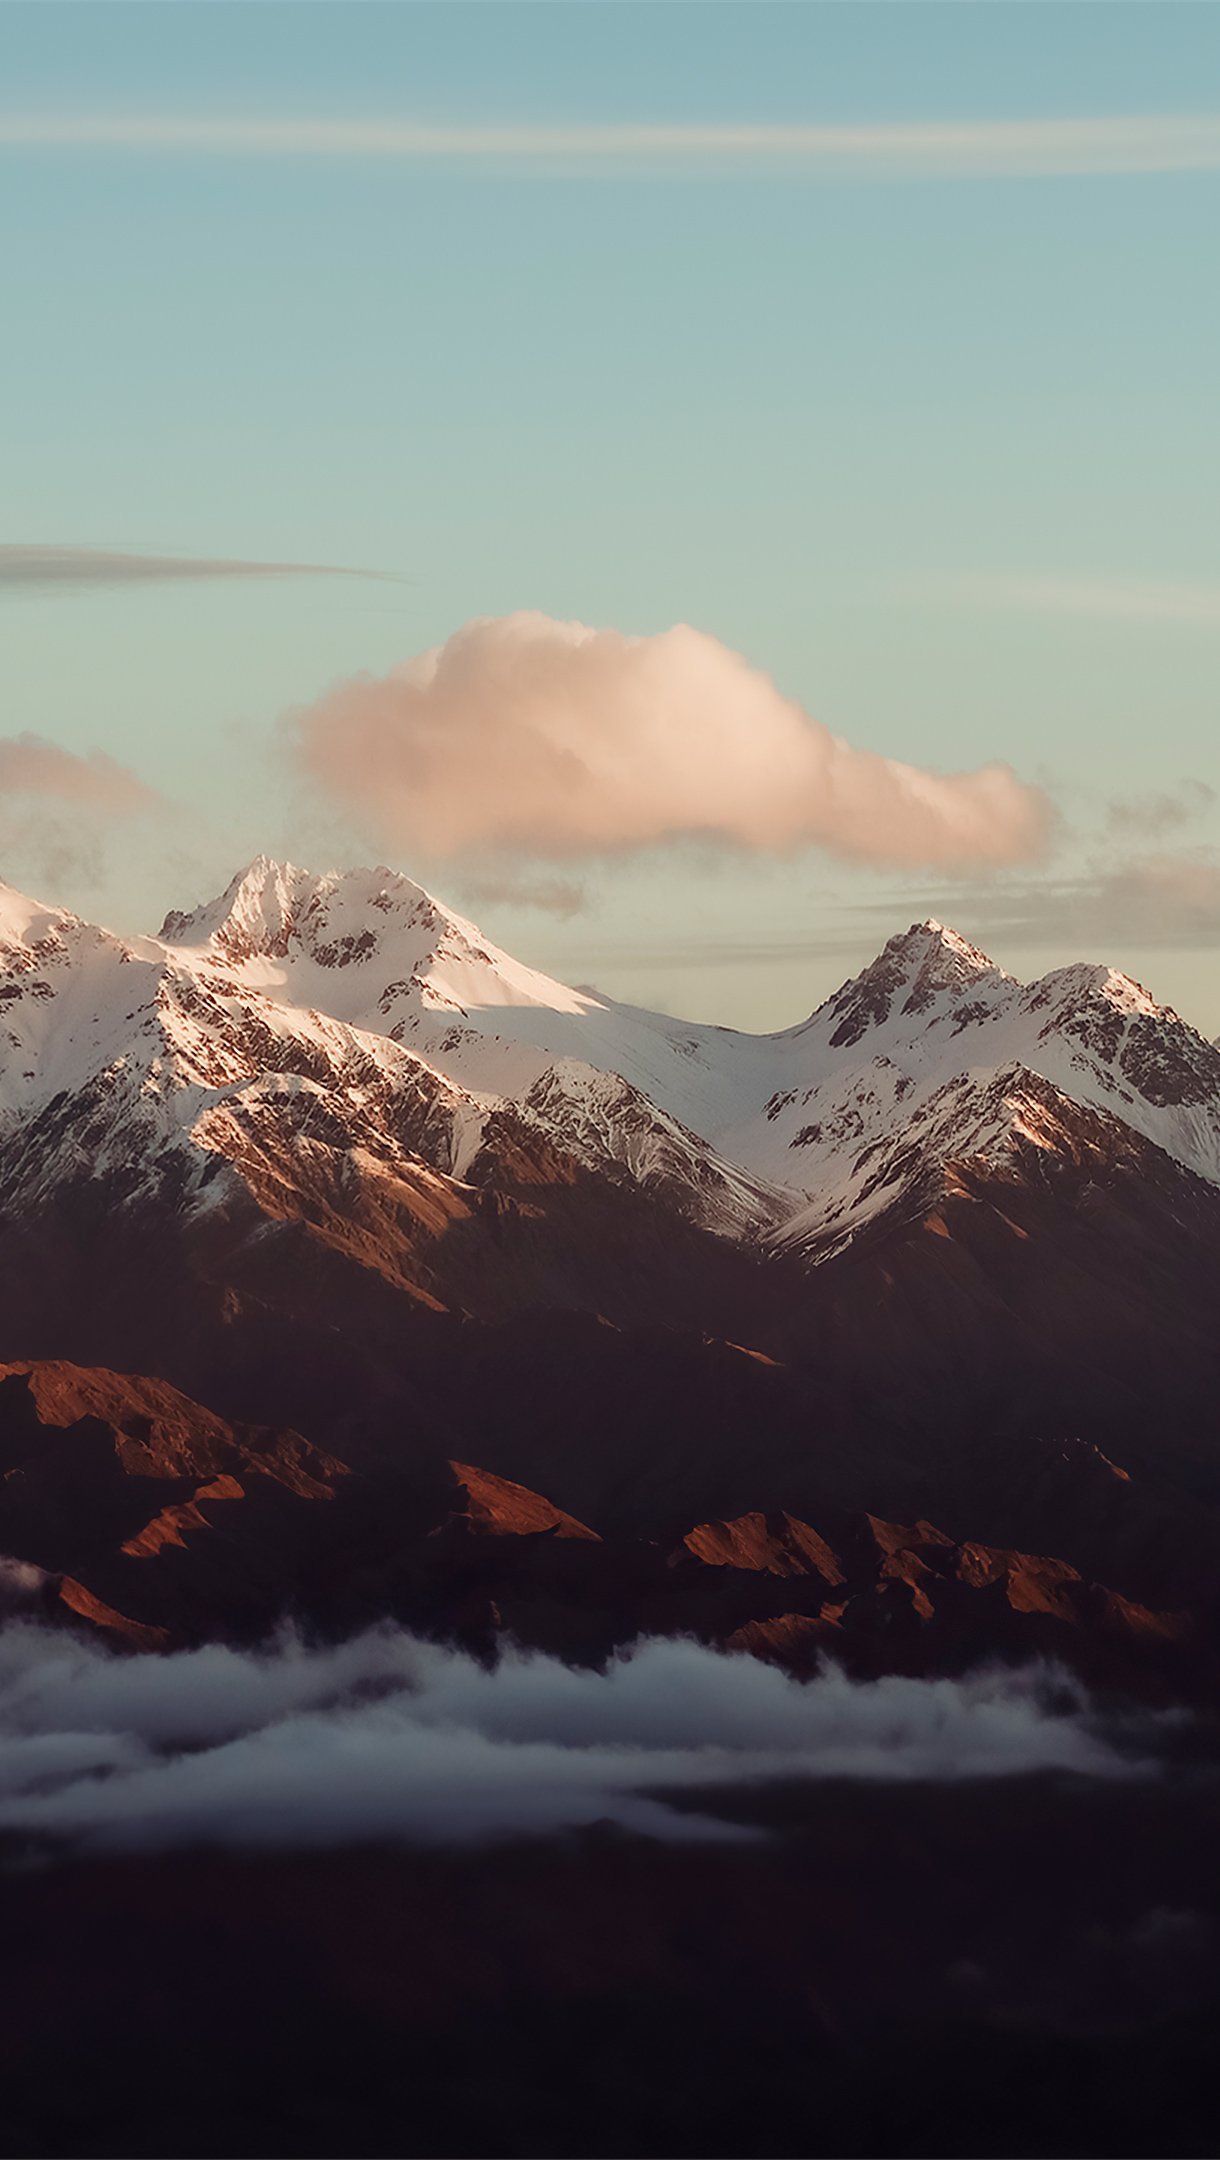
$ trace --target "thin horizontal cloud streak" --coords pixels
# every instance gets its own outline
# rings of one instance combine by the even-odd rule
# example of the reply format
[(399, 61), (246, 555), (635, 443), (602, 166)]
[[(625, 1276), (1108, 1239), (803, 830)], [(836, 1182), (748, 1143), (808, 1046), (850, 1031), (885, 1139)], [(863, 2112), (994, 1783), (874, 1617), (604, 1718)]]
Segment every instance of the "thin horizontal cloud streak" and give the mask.
[(0, 543), (0, 590), (55, 592), (156, 582), (274, 578), (299, 576), (378, 577), (386, 574), (323, 564), (248, 561), (236, 558), (192, 558), (70, 546)]
[(466, 900), (473, 906), (507, 906), (545, 913), (562, 920), (570, 919), (585, 910), (588, 898), (583, 885), (571, 880), (556, 878), (526, 878), (505, 874), (500, 876), (491, 875), (467, 881), (464, 888)]
[(1136, 579), (975, 574), (969, 573), (930, 581), (924, 590), (969, 606), (1089, 619), (1175, 623), (1220, 626), (1220, 585), (1197, 582)]
[(381, 677), (353, 678), (287, 719), (287, 743), (303, 771), (381, 839), (436, 859), (553, 861), (631, 854), (686, 838), (773, 856), (816, 846), (854, 861), (912, 866), (1006, 865), (1041, 854), (1052, 822), (1047, 799), (1000, 762), (960, 774), (937, 775), (846, 743), (779, 691), (769, 677), (718, 641), (685, 625), (645, 638), (524, 613), (468, 623), (447, 641)]
[[(985, 948), (1071, 949), (1074, 957), (1096, 957), (1102, 947), (1173, 951), (1220, 949), (1220, 851), (1199, 849), (1148, 851), (1079, 877), (928, 886), (906, 896), (907, 911), (929, 913)], [(897, 906), (892, 896), (877, 900), (834, 903), (824, 929), (788, 938), (734, 938), (719, 934), (648, 945), (626, 942), (568, 949), (566, 960), (592, 971), (613, 967), (640, 973), (676, 970), (717, 970), (835, 960), (853, 971), (867, 963), (894, 928)]]
[[(507, 1649), (495, 1668), (386, 1626), (340, 1644), (310, 1648), (289, 1633), (261, 1652), (214, 1646), (168, 1655), (121, 1656), (20, 1621), (0, 1630), (0, 1832), (97, 1849), (149, 1849), (202, 1844), (287, 1848), (390, 1839), (446, 1843), (559, 1831), (604, 1820), (669, 1839), (742, 1835), (714, 1817), (714, 1788), (748, 1778), (975, 1779), (1053, 1770), (1124, 1779), (1152, 1768), (1157, 1721), (1136, 1737), (1102, 1728), (1082, 1690), (1054, 1668), (981, 1672), (958, 1680), (888, 1678), (857, 1684), (833, 1667), (805, 1685), (752, 1658), (719, 1654), (689, 1641), (645, 1642), (601, 1671), (575, 1670), (550, 1657)], [(704, 1812), (691, 1803), (701, 1788), (710, 1790)]]
[(171, 114), (78, 113), (0, 114), (0, 147), (169, 153), (255, 158), (383, 159), (488, 163), (562, 171), (584, 163), (603, 170), (639, 168), (696, 170), (759, 165), (832, 176), (962, 178), (1209, 171), (1220, 168), (1220, 114), (1148, 114), (839, 125), (759, 123), (599, 123), (427, 125), (410, 119), (236, 117)]
[(1220, 939), (1220, 861), (1213, 850), (1200, 849), (1175, 853), (1148, 853), (1117, 867), (1099, 879), (1090, 903), (1097, 917), (1113, 927), (1114, 933), (1147, 941), (1169, 936), (1188, 942), (1214, 943)]
[(984, 945), (991, 939), (1016, 947), (1074, 948), (1082, 957), (1095, 956), (1104, 947), (1122, 950), (1208, 950), (1220, 947), (1220, 852), (1206, 846), (1173, 850), (1152, 848), (1117, 860), (1097, 864), (1089, 874), (1067, 880), (1001, 881), (982, 887), (965, 884), (920, 897), (936, 914)]

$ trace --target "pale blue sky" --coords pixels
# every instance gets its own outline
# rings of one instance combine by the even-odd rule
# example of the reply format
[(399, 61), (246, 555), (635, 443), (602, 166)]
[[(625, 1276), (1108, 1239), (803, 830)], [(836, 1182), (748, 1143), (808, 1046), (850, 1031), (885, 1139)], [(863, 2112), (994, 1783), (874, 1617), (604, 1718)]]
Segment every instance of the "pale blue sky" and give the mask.
[[(365, 566), (397, 581), (134, 583), (79, 592), (0, 584), (5, 731), (110, 752), (166, 795), (171, 811), (117, 825), (80, 861), (68, 829), (14, 803), (4, 812), (2, 873), (128, 927), (204, 895), (260, 847), (324, 865), (385, 853), (307, 792), (277, 749), (277, 718), (343, 676), (392, 667), (477, 616), (527, 608), (645, 633), (685, 619), (741, 651), (851, 742), (941, 770), (1004, 757), (1055, 797), (1064, 825), (1051, 861), (992, 887), (848, 868), (815, 854), (778, 864), (668, 855), (583, 873), (590, 907), (565, 922), (496, 902), (478, 910), (490, 934), (555, 971), (703, 1016), (773, 1026), (796, 1018), (892, 929), (932, 908), (1024, 973), (1084, 954), (1128, 966), (1213, 1033), (1220, 1027), (1220, 819), (1185, 779), (1218, 787), (1220, 170), (1208, 154), (1181, 170), (1098, 170), (1093, 150), (1054, 156), (1054, 172), (908, 158), (547, 151), (546, 134), (644, 122), (664, 129), (1209, 119), (1220, 137), (1220, 8), (1204, 5), (515, 5), (114, 5), (0, 9), (0, 542)], [(344, 122), (541, 131), (539, 154), (337, 155), (304, 148), (98, 142), (101, 122)], [(461, 882), (433, 864), (402, 863), (461, 900)]]

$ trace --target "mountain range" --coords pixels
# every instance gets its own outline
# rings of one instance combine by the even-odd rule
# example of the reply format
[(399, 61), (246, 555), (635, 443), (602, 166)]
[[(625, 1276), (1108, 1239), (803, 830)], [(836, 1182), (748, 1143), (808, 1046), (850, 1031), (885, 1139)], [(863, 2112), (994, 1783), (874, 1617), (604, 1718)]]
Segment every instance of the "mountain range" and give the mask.
[(0, 887), (0, 1357), (0, 1545), (84, 1619), (150, 1641), (262, 1626), (293, 1603), (336, 1624), (381, 1606), (484, 1631), (493, 1621), (594, 1655), (642, 1625), (701, 1629), (798, 1660), (837, 1629), (876, 1662), (954, 1659), (966, 1643), (1008, 1647), (1016, 1611), (1111, 1654), (1186, 1658), (1209, 1639), (1220, 1508), (1214, 1412), (1220, 1388), (1220, 1052), (1126, 975), (1081, 963), (1023, 985), (938, 922), (914, 924), (804, 1021), (765, 1037), (683, 1022), (562, 985), (518, 963), (416, 884), (387, 868), (321, 876), (259, 858), (213, 902), (126, 938)]

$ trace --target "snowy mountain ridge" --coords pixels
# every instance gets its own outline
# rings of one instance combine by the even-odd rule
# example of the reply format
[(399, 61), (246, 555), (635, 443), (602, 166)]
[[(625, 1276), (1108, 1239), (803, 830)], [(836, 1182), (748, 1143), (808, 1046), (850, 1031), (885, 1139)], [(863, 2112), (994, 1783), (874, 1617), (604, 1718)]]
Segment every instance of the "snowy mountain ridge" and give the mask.
[(797, 1026), (767, 1037), (681, 1022), (562, 985), (514, 960), (411, 880), (387, 868), (320, 875), (258, 857), (213, 903), (167, 917), (158, 936), (126, 939), (0, 887), (0, 1194), (29, 1194), (89, 1165), (120, 1163), (133, 1192), (174, 1173), (183, 1206), (213, 1206), (232, 1174), (253, 1180), (288, 1214), (313, 1131), (381, 1177), (454, 1191), (486, 1176), (490, 1150), (551, 1148), (563, 1160), (653, 1193), (692, 1222), (735, 1240), (779, 1238), (817, 1258), (840, 1249), (880, 1212), (922, 1200), (957, 1160), (1056, 1142), (1055, 1132), (1116, 1120), (1199, 1177), (1220, 1186), (1220, 1053), (1127, 976), (1079, 963), (1023, 986), (951, 929), (929, 919), (890, 939), (876, 959)]

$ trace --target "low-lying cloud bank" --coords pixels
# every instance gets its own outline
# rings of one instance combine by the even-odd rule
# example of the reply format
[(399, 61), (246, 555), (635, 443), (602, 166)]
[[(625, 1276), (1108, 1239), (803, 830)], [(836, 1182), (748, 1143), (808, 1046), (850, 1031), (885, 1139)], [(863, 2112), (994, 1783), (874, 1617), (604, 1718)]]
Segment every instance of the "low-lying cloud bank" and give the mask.
[(355, 677), (289, 718), (289, 739), (300, 766), (381, 840), (434, 857), (508, 856), (544, 861), (629, 852), (688, 837), (779, 855), (814, 845), (858, 861), (911, 866), (1005, 865), (1032, 859), (1044, 849), (1052, 817), (1047, 799), (1000, 762), (961, 774), (938, 775), (848, 744), (782, 694), (769, 677), (718, 641), (684, 624), (645, 638), (528, 613), (469, 622), (446, 641), (381, 677)]
[(648, 1641), (601, 1673), (571, 1669), (546, 1656), (510, 1651), (494, 1670), (387, 1625), (336, 1646), (309, 1649), (290, 1633), (258, 1652), (215, 1646), (164, 1656), (125, 1656), (19, 1621), (0, 1630), (0, 1832), (100, 1849), (194, 1845), (313, 1847), (367, 1840), (457, 1841), (556, 1831), (609, 1819), (628, 1829), (679, 1839), (735, 1834), (711, 1815), (670, 1808), (665, 1796), (766, 1778), (965, 1779), (1057, 1770), (1107, 1779), (1138, 1774), (1140, 1762), (1105, 1736), (1080, 1689), (1047, 1667), (981, 1673), (957, 1681), (892, 1678), (857, 1684), (832, 1667), (805, 1685), (752, 1658), (719, 1654), (687, 1641)]

